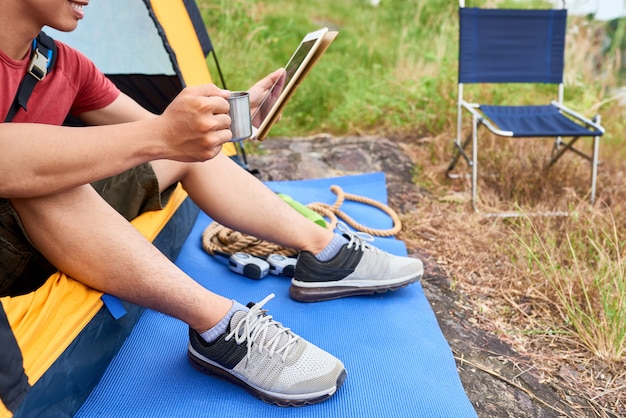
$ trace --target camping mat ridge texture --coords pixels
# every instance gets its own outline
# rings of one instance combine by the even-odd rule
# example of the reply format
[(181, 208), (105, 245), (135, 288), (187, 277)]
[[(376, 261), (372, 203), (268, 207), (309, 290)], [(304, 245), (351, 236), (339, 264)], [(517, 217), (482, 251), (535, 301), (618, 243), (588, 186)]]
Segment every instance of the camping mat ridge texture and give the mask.
[[(419, 283), (389, 293), (363, 297), (354, 297), (316, 303), (302, 303), (291, 300), (288, 294), (289, 278), (270, 276), (257, 281), (230, 272), (226, 264), (206, 254), (201, 247), (201, 234), (211, 220), (201, 213), (177, 260), (178, 265), (205, 286), (216, 292), (244, 303), (261, 300), (270, 293), (277, 295), (266, 306), (272, 316), (305, 338), (340, 358), (346, 366), (348, 377), (340, 390), (328, 400), (319, 404), (296, 408), (284, 408), (262, 402), (235, 385), (201, 373), (192, 368), (186, 359), (187, 329), (185, 324), (155, 311), (147, 310), (91, 395), (78, 413), (77, 417), (272, 417), (445, 417), (476, 417), (459, 379), (451, 351), (441, 332)], [(337, 178), (267, 183), (274, 191), (287, 194), (302, 203), (321, 202), (334, 203), (336, 197), (328, 190), (332, 184), (339, 185), (347, 192), (387, 202), (387, 194), (384, 173), (374, 173)], [(345, 202), (342, 208), (359, 222), (372, 228), (390, 228), (392, 222), (382, 211), (353, 202)], [(392, 253), (407, 254), (403, 242), (390, 238), (376, 238), (375, 244)]]

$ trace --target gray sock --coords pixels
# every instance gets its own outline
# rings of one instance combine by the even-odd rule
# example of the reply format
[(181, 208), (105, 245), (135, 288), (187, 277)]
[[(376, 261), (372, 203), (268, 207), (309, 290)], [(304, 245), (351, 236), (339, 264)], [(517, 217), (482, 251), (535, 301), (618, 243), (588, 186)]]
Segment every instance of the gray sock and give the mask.
[(335, 233), (333, 238), (329, 244), (319, 253), (315, 255), (317, 260), (323, 262), (327, 261), (333, 258), (340, 251), (343, 246), (348, 243), (348, 240), (342, 235)]
[(206, 342), (211, 343), (218, 339), (221, 335), (225, 333), (232, 317), (235, 312), (240, 310), (249, 311), (249, 309), (233, 299), (233, 304), (231, 308), (221, 321), (214, 326), (200, 335)]

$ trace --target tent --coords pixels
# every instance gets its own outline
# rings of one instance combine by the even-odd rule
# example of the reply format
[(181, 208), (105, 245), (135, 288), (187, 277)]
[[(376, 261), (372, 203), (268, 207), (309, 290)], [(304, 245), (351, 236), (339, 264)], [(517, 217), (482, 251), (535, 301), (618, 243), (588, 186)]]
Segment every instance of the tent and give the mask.
[[(0, 418), (16, 417), (69, 417), (74, 415), (93, 389), (143, 313), (144, 308), (120, 300), (88, 287), (57, 271), (36, 291), (24, 295), (0, 298), (0, 339), (2, 347), (0, 358)], [(146, 212), (132, 221), (133, 225), (158, 248), (172, 260), (176, 258), (200, 211), (179, 185), (165, 209), (159, 211)]]
[[(113, 357), (119, 350), (142, 313), (144, 309), (88, 288), (61, 273), (54, 273), (39, 290), (22, 296), (0, 298), (0, 339), (2, 346), (0, 362), (0, 417), (56, 417), (73, 416), (98, 382)], [(45, 27), (49, 35), (78, 49), (93, 60), (100, 69), (124, 92), (155, 113), (160, 113), (184, 86), (213, 82), (206, 61), (210, 54), (215, 61), (222, 87), (226, 87), (209, 37), (194, 0), (108, 0), (90, 3), (85, 18), (74, 32), (62, 33)], [(199, 210), (179, 187), (164, 211), (146, 213), (133, 221), (133, 225), (169, 257), (174, 260), (193, 225)], [(244, 151), (231, 143), (223, 151), (245, 166)]]
[[(194, 0), (109, 0), (92, 2), (87, 7), (85, 17), (74, 31), (65, 33), (48, 28), (44, 31), (54, 38), (76, 48), (87, 56), (124, 92), (154, 113), (161, 113), (183, 87), (214, 82), (222, 87), (227, 88), (216, 54), (198, 8)], [(245, 166), (246, 160), (243, 148), (239, 143), (225, 144), (224, 151)], [(209, 71), (206, 58), (212, 58), (220, 80), (214, 80)]]

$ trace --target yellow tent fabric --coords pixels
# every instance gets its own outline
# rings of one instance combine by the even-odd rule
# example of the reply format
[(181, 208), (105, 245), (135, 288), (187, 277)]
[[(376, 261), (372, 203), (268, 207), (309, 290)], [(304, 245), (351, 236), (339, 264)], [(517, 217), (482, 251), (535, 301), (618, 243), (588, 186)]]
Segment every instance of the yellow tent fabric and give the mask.
[(168, 41), (176, 53), (177, 60), (186, 85), (190, 86), (207, 83), (211, 83), (212, 79), (205, 61), (201, 46), (197, 39), (193, 25), (184, 5), (183, 1), (165, 0), (151, 0), (153, 10), (160, 24), (163, 28), (167, 37)]
[[(152, 0), (151, 3), (153, 10), (160, 24), (163, 28), (169, 43), (176, 52), (176, 56), (182, 75), (187, 86), (199, 85), (213, 82), (207, 66), (201, 46), (198, 40), (191, 20), (185, 8), (183, 1), (167, 0)], [(238, 153), (233, 143), (228, 143), (223, 146), (223, 152), (229, 156), (233, 156)]]

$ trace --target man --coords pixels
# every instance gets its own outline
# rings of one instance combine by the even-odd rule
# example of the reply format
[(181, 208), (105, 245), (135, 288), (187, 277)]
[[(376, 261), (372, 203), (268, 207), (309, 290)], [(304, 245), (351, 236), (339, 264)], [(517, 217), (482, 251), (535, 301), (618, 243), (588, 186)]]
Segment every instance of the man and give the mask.
[[(343, 382), (347, 374), (341, 361), (289, 331), (261, 309), (270, 297), (249, 308), (206, 290), (173, 264), (127, 222), (144, 211), (162, 208), (179, 181), (196, 204), (218, 222), (237, 230), (300, 251), (290, 294), (297, 299), (311, 301), (388, 290), (417, 281), (424, 271), (420, 260), (390, 255), (370, 246), (353, 233), (335, 234), (307, 220), (246, 171), (219, 151), (232, 137), (227, 98), (230, 93), (210, 84), (185, 88), (161, 115), (153, 115), (116, 89), (82, 54), (59, 42), (55, 67), (35, 86), (26, 110), (19, 108), (10, 122), (0, 125), (0, 296), (22, 294), (36, 289), (57, 268), (88, 286), (181, 319), (190, 326), (189, 352), (195, 367), (241, 384), (266, 401), (284, 405), (299, 405), (318, 402), (331, 396)], [(0, 0), (0, 116), (9, 114), (15, 95), (31, 60), (33, 40), (45, 25), (63, 31), (73, 31), (84, 14), (88, 0)], [(281, 68), (258, 82), (249, 90), (253, 109), (274, 81), (285, 74)], [(78, 128), (60, 126), (69, 112), (90, 126)]]

